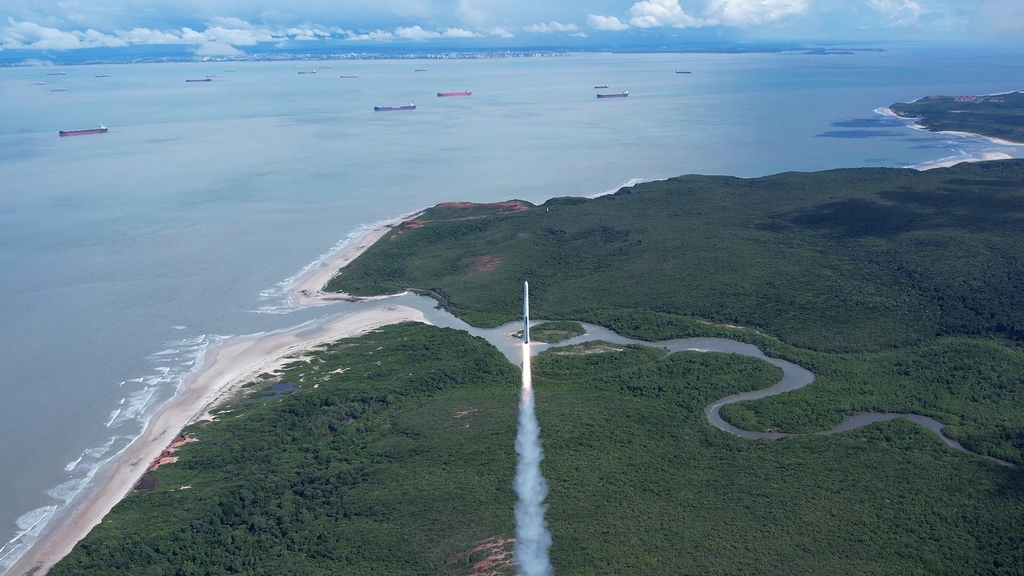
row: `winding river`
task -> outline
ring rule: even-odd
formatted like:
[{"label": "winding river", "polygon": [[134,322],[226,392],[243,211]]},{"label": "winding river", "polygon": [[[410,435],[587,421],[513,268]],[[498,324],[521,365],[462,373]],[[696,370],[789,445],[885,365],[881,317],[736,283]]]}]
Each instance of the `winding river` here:
[{"label": "winding river", "polygon": [[[709,422],[718,429],[745,438],[754,440],[769,439],[773,440],[795,435],[790,433],[748,431],[732,425],[724,420],[720,413],[723,406],[743,401],[760,399],[805,387],[814,381],[813,373],[793,363],[767,356],[756,346],[722,338],[692,338],[650,342],[626,338],[606,328],[584,323],[586,334],[560,342],[556,346],[568,346],[596,340],[625,345],[641,345],[666,349],[670,352],[691,351],[729,353],[762,359],[782,369],[784,378],[769,388],[727,396],[711,403],[704,410]],[[490,329],[476,328],[436,306],[436,301],[427,297],[403,294],[391,301],[418,309],[435,325],[460,329],[485,339],[503,353],[512,362],[518,365],[522,350],[518,339],[512,337],[513,333],[521,328],[521,323],[514,322]],[[817,435],[830,435],[844,432],[879,422],[902,418],[922,426],[937,435],[946,444],[952,448],[1004,466],[1016,467],[1011,463],[969,451],[958,442],[942,434],[943,424],[933,418],[913,414],[862,412],[847,417],[833,428],[813,433]],[[531,347],[533,356],[553,346],[552,345],[535,342]],[[538,324],[543,321],[537,320],[530,324]]]}]

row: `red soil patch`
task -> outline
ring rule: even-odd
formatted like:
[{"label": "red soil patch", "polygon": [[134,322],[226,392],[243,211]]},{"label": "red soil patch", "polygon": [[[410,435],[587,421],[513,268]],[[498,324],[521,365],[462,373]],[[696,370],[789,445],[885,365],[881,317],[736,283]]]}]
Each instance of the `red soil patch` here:
[{"label": "red soil patch", "polygon": [[501,202],[494,205],[498,207],[497,214],[501,215],[514,213],[524,211],[528,209],[527,205],[517,202]]},{"label": "red soil patch", "polygon": [[510,545],[516,542],[514,538],[503,539],[498,536],[481,541],[470,553],[471,559],[483,556],[483,558],[475,562],[468,572],[469,576],[496,576],[507,573],[513,562],[512,548]]},{"label": "red soil patch", "polygon": [[197,439],[188,437],[184,435],[178,435],[166,449],[162,451],[159,457],[152,463],[148,469],[149,472],[155,471],[160,467],[164,465],[176,462],[178,458],[172,454],[179,448],[185,444],[197,441]]},{"label": "red soil patch", "polygon": [[476,208],[485,208],[494,210],[495,214],[500,215],[511,214],[529,209],[526,205],[520,202],[510,201],[505,202],[491,203],[482,204],[467,202],[444,202],[437,205],[438,207],[451,208],[461,210],[468,210]]},{"label": "red soil patch", "polygon": [[495,256],[482,256],[475,258],[469,259],[469,263],[472,268],[472,271],[477,273],[490,271],[495,269],[501,262],[501,259]]}]

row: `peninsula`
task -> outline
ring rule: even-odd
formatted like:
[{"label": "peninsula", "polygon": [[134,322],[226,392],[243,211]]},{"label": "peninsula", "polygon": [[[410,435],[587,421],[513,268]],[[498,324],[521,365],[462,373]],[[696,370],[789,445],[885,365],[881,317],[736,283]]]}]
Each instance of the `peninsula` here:
[{"label": "peninsula", "polygon": [[978,96],[973,95],[951,96],[929,96],[910,103],[895,103],[888,108],[897,116],[906,119],[917,119],[916,123],[930,131],[939,132],[954,132],[975,134],[1003,141],[1008,144],[1024,144],[1024,92],[1015,91],[1010,93]]}]

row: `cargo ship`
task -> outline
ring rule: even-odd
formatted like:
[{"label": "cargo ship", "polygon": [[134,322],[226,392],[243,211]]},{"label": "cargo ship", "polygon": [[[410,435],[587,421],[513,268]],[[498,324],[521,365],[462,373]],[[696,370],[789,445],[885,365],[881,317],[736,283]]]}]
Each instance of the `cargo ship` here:
[{"label": "cargo ship", "polygon": [[416,106],[411,102],[407,105],[401,106],[375,106],[374,110],[378,112],[383,111],[390,111],[411,110],[415,110]]},{"label": "cargo ship", "polygon": [[59,136],[63,137],[68,136],[84,135],[106,133],[108,132],[108,128],[104,125],[101,124],[99,128],[75,130],[59,131]]},{"label": "cargo ship", "polygon": [[596,85],[595,84],[594,89],[606,89],[610,87],[606,84],[602,85]]},{"label": "cargo ship", "polygon": [[311,70],[309,71],[299,71],[298,74],[300,75],[315,74],[317,73],[316,70]]},{"label": "cargo ship", "polygon": [[598,99],[611,98],[623,98],[628,97],[629,93],[628,90],[621,93],[603,94],[598,94],[596,95]]},{"label": "cargo ship", "polygon": [[62,87],[63,88],[59,88],[51,89],[51,92],[62,92],[66,91],[66,88]]},{"label": "cargo ship", "polygon": [[95,75],[95,78],[105,78],[109,77],[109,74],[103,74],[99,75]]},{"label": "cargo ship", "polygon": [[206,78],[217,78],[220,76],[216,75],[207,75]]},{"label": "cargo ship", "polygon": [[359,77],[356,75],[341,75],[340,78],[345,79],[354,79]]},{"label": "cargo ship", "polygon": [[427,70],[425,69],[415,69],[414,72],[424,72]]},{"label": "cargo ship", "polygon": [[689,71],[676,70],[675,73],[678,74],[690,74],[693,72]]},{"label": "cargo ship", "polygon": [[438,92],[436,96],[440,97],[469,96],[473,93],[469,90],[463,90],[465,91],[453,92]]},{"label": "cargo ship", "polygon": [[184,80],[188,83],[197,82],[212,82],[212,78],[203,78],[201,79],[188,79]]},{"label": "cargo ship", "polygon": [[66,75],[66,72],[51,72],[53,73],[48,73],[45,75],[50,76],[62,76]]}]

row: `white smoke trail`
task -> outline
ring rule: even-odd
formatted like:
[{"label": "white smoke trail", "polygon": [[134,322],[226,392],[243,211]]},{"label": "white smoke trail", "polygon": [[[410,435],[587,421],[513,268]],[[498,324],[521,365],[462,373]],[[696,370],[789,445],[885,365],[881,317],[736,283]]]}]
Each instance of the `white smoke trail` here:
[{"label": "white smoke trail", "polygon": [[522,383],[517,438],[514,446],[519,457],[514,487],[519,499],[515,508],[516,528],[515,559],[522,576],[549,576],[553,572],[548,555],[552,540],[544,519],[545,507],[544,502],[547,492],[546,482],[541,474],[540,465],[543,455],[539,437],[540,428],[535,415],[529,343],[523,343],[523,356]]}]

